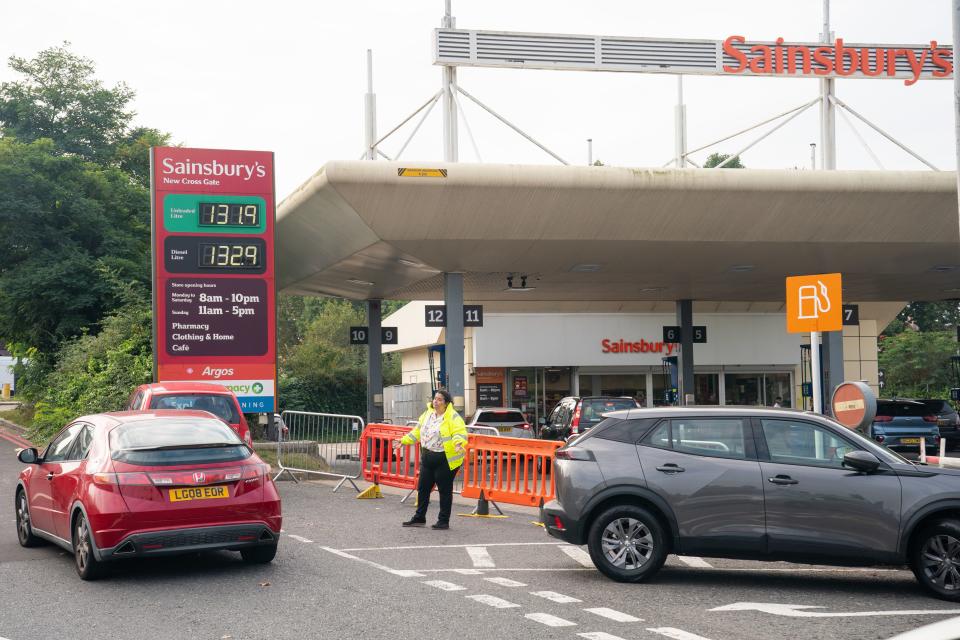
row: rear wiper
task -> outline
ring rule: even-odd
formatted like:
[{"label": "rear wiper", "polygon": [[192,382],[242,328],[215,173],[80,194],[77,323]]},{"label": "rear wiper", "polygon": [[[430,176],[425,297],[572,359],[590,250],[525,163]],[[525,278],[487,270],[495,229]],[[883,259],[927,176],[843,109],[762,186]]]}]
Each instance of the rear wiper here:
[{"label": "rear wiper", "polygon": [[173,445],[150,447],[132,448],[117,450],[121,452],[165,451],[170,450],[198,449],[215,448],[221,448],[243,446],[243,443],[238,442],[236,443],[211,443],[195,444]]}]

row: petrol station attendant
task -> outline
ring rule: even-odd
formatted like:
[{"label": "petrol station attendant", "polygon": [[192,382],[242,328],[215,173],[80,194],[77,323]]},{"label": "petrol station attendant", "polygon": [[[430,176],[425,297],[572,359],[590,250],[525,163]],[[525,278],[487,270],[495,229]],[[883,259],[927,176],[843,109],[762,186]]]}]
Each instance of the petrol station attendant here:
[{"label": "petrol station attendant", "polygon": [[454,410],[450,393],[445,390],[438,390],[426,411],[419,417],[418,425],[392,446],[396,449],[403,445],[412,445],[420,441],[421,457],[418,490],[418,504],[416,512],[410,520],[403,522],[403,526],[424,526],[432,489],[435,483],[439,492],[440,511],[433,529],[448,529],[452,507],[453,483],[458,470],[464,462],[467,431],[463,418]]}]

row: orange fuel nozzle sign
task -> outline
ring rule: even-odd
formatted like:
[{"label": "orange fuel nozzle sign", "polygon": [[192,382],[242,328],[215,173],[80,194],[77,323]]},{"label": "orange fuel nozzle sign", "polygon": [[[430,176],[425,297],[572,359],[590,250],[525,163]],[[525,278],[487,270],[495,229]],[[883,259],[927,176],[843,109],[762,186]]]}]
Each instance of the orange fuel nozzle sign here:
[{"label": "orange fuel nozzle sign", "polygon": [[841,273],[824,274],[788,277],[786,283],[787,331],[791,333],[807,333],[813,331],[842,331]]}]

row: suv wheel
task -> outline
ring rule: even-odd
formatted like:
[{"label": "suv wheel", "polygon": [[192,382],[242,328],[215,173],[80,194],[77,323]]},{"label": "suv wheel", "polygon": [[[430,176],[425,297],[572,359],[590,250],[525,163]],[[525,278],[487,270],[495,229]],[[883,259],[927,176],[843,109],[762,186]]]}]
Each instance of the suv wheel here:
[{"label": "suv wheel", "polygon": [[933,524],[922,531],[911,555],[911,567],[919,583],[938,597],[950,601],[960,601],[960,522],[953,520],[943,520]]},{"label": "suv wheel", "polygon": [[662,566],[666,558],[667,552],[663,530],[657,518],[645,508],[632,505],[619,505],[604,511],[591,525],[588,536],[588,548],[592,559],[597,568],[608,577],[619,582],[642,582],[653,576]]}]

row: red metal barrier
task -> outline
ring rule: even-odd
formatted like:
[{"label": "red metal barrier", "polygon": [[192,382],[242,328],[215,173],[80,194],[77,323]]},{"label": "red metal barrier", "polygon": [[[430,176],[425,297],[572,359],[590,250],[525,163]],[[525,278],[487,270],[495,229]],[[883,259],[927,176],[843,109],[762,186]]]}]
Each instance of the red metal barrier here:
[{"label": "red metal barrier", "polygon": [[554,452],[564,444],[554,441],[475,435],[471,434],[468,438],[465,463],[462,496],[470,498],[480,498],[482,493],[486,500],[536,507],[554,498],[555,492],[553,468]]},{"label": "red metal barrier", "polygon": [[393,451],[393,443],[398,441],[410,431],[410,427],[382,424],[368,424],[363,431],[360,442],[360,456],[363,477],[366,481],[404,489],[415,489],[417,485],[420,455],[419,444],[402,446],[397,450]]}]

